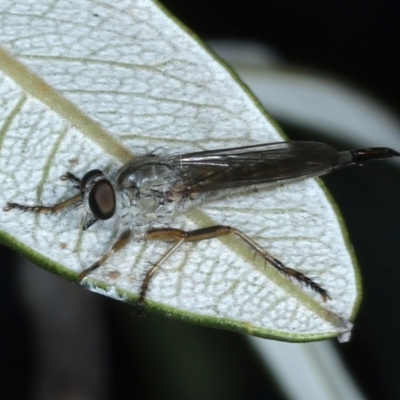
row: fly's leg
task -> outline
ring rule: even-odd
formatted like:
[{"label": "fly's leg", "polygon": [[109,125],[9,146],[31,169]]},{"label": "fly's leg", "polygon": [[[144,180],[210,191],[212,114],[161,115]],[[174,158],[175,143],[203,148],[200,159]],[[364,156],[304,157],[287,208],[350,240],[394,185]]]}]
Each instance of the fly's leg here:
[{"label": "fly's leg", "polygon": [[291,268],[285,266],[281,261],[274,257],[266,251],[253,240],[241,231],[232,227],[228,227],[220,226],[219,228],[226,230],[226,235],[230,234],[234,234],[244,242],[258,254],[262,257],[281,273],[287,277],[296,279],[299,282],[309,287],[314,291],[319,294],[320,294],[324,302],[331,299],[326,290],[324,289],[310,278],[303,274]]},{"label": "fly's leg", "polygon": [[253,240],[238,229],[227,226],[221,226],[219,225],[190,231],[185,231],[177,229],[164,228],[151,230],[146,235],[146,240],[155,240],[176,242],[146,274],[142,283],[138,303],[138,310],[136,315],[140,316],[144,316],[143,311],[144,302],[150,281],[159,268],[177,249],[183,242],[194,242],[229,235],[235,235],[240,239],[281,273],[287,277],[292,278],[308,286],[322,297],[323,301],[329,300],[330,298],[326,290],[304,274],[286,266],[280,261],[267,252]]},{"label": "fly's leg", "polygon": [[[80,193],[62,202],[56,204],[52,206],[46,206],[38,205],[32,206],[24,205],[17,203],[7,202],[6,207],[3,208],[3,211],[9,211],[13,209],[17,209],[22,211],[26,211],[36,213],[53,213],[59,211],[72,205],[82,200]],[[80,179],[71,173],[68,172],[62,176],[61,176],[60,180],[67,180],[73,183],[74,187],[80,189]]]},{"label": "fly's leg", "polygon": [[[154,275],[158,269],[164,262],[166,260],[176,251],[185,240],[182,236],[162,257],[157,263],[153,265],[151,269],[147,272],[141,286],[139,297],[137,305],[137,309],[134,315],[141,318],[146,317],[143,311],[144,305],[144,301],[149,284],[151,279]],[[174,235],[174,238],[164,239],[149,239],[152,240],[176,240]],[[181,231],[183,233],[187,232]],[[168,234],[167,232],[164,233]]]},{"label": "fly's leg", "polygon": [[159,268],[184,242],[199,241],[221,236],[218,230],[219,226],[214,227],[204,228],[191,231],[184,231],[179,229],[167,228],[153,229],[146,233],[146,240],[153,241],[167,241],[176,242],[146,274],[141,286],[137,307],[137,311],[135,312],[135,316],[144,317],[145,315],[143,311],[145,298],[151,278],[152,278]]},{"label": "fly's leg", "polygon": [[132,234],[131,230],[127,230],[122,233],[112,247],[110,251],[103,256],[92,265],[81,272],[78,277],[78,280],[81,281],[90,273],[101,266],[107,261],[109,257],[123,248],[131,241]]},{"label": "fly's leg", "polygon": [[69,181],[73,184],[75,188],[80,189],[81,181],[77,176],[69,172],[66,173],[59,178],[64,181]]},{"label": "fly's leg", "polygon": [[15,209],[36,213],[53,213],[59,211],[72,205],[82,200],[80,193],[62,202],[56,204],[52,206],[44,206],[40,205],[30,206],[9,202],[8,201],[6,207],[3,208],[3,211],[9,211]]}]

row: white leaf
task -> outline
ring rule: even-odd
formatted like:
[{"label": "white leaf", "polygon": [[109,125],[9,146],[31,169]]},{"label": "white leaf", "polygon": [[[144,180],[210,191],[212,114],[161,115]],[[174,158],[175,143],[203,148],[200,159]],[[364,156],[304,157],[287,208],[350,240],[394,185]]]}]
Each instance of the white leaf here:
[{"label": "white leaf", "polygon": [[[0,163],[1,205],[10,201],[25,204],[53,204],[76,194],[76,190],[58,178],[68,170],[80,177],[89,170],[99,168],[112,175],[130,158],[157,149],[172,153],[282,141],[276,127],[238,82],[201,45],[149,0],[102,1],[66,0],[14,1],[2,0],[0,4],[0,90],[1,94]],[[348,320],[355,313],[359,299],[359,281],[351,250],[336,210],[319,184],[312,179],[270,191],[262,188],[205,204],[196,210],[189,210],[174,221],[173,226],[187,230],[221,223],[239,228],[288,266],[304,273],[322,285],[333,300],[323,303],[318,295],[284,277],[249,251],[245,245],[232,238],[185,244],[162,267],[151,281],[146,303],[149,308],[191,321],[266,337],[296,341],[320,339],[340,335],[341,340],[347,340],[352,326]],[[1,213],[1,240],[43,266],[72,280],[77,280],[77,274],[107,252],[116,238],[117,229],[112,222],[98,223],[83,234],[81,215],[72,209],[48,216],[13,211]],[[86,279],[90,289],[121,300],[134,302],[150,262],[155,262],[171,245],[166,243],[132,242]]]}]

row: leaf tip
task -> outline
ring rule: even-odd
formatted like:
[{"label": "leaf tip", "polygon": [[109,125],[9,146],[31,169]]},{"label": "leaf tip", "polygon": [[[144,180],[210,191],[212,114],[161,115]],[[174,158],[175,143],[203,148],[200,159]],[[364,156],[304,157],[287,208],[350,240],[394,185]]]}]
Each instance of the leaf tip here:
[{"label": "leaf tip", "polygon": [[342,318],[341,321],[341,325],[339,328],[339,332],[338,339],[339,343],[344,343],[349,341],[351,337],[351,333],[354,325],[348,320],[344,318]]}]

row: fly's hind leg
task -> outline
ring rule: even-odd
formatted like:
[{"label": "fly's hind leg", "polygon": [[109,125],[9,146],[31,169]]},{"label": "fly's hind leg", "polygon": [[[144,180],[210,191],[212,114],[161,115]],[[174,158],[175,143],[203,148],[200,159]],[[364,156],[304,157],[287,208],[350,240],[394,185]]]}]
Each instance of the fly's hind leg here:
[{"label": "fly's hind leg", "polygon": [[263,249],[253,240],[239,230],[228,226],[221,226],[219,225],[190,231],[185,231],[177,229],[164,228],[151,230],[146,235],[146,239],[154,241],[156,240],[176,242],[146,274],[142,283],[138,303],[138,310],[136,315],[140,316],[144,316],[143,311],[144,302],[150,281],[159,268],[178,248],[183,242],[194,242],[229,235],[235,235],[240,239],[281,273],[287,277],[293,278],[309,287],[322,296],[323,301],[327,301],[330,298],[326,290],[307,276],[291,268],[287,267],[281,262]]},{"label": "fly's hind leg", "polygon": [[[49,214],[59,211],[72,205],[82,200],[82,195],[78,194],[66,200],[51,206],[36,205],[32,206],[24,205],[18,203],[8,202],[2,211],[9,211],[13,209],[17,209],[23,211],[31,212],[36,213],[45,213]],[[60,177],[61,180],[67,180],[73,183],[74,187],[80,189],[80,179],[71,173],[68,172]]]},{"label": "fly's hind leg", "polygon": [[308,277],[302,273],[291,268],[285,266],[281,261],[274,257],[266,251],[253,240],[245,234],[239,230],[231,227],[220,227],[226,229],[227,233],[225,234],[234,234],[244,242],[258,254],[262,257],[268,262],[282,274],[287,277],[296,279],[299,282],[311,288],[312,290],[321,295],[323,301],[331,300],[326,290],[324,289],[318,284]]}]

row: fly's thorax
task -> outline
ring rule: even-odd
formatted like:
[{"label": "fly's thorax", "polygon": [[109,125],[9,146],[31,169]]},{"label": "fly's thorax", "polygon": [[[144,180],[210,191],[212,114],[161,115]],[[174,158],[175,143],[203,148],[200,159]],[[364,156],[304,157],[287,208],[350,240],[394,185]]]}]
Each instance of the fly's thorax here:
[{"label": "fly's thorax", "polygon": [[171,189],[176,183],[179,178],[179,172],[163,158],[153,155],[136,158],[121,168],[116,177],[116,184],[119,191],[121,192],[123,208],[121,212],[124,218],[130,218],[132,226],[137,226],[146,225],[150,226],[167,224],[171,219],[177,205],[170,197]]},{"label": "fly's thorax", "polygon": [[130,227],[134,232],[141,227],[148,227],[142,231],[145,232],[149,229],[155,226],[164,226],[170,223],[178,204],[179,203],[173,202],[160,203],[159,199],[154,194],[147,191],[138,191],[134,197],[132,195],[132,190],[125,188],[117,190],[117,214],[119,219],[118,223]]},{"label": "fly's thorax", "polygon": [[165,188],[174,183],[176,176],[176,170],[167,159],[153,155],[150,156],[138,157],[126,164],[118,171],[116,180],[119,187],[136,187],[140,189],[152,188],[156,190],[159,187]]}]

